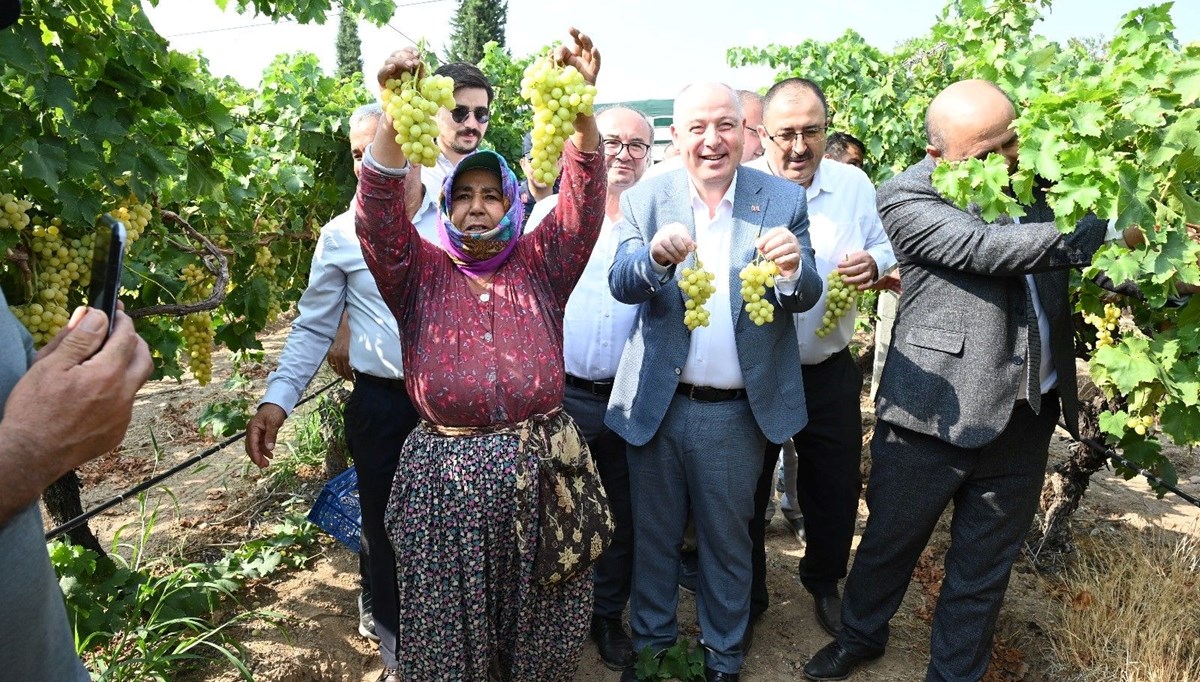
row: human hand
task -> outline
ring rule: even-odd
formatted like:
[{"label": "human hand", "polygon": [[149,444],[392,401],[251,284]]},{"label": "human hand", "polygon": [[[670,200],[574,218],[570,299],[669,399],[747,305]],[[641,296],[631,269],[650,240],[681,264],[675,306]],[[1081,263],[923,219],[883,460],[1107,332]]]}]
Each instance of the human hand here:
[{"label": "human hand", "polygon": [[252,462],[260,468],[266,468],[270,463],[276,443],[277,434],[286,418],[284,411],[281,407],[272,403],[263,403],[248,424],[245,449]]},{"label": "human hand", "polygon": [[104,312],[88,308],[76,309],[64,330],[39,353],[34,363],[13,389],[5,406],[4,418],[0,425],[3,441],[25,453],[29,471],[45,473],[50,476],[46,484],[84,463],[117,447],[123,439],[131,418],[134,396],[154,370],[147,344],[135,331],[131,319],[119,310],[112,335],[105,341],[109,322]]},{"label": "human hand", "polygon": [[898,295],[902,293],[901,279],[898,270],[893,271],[881,277],[872,285],[867,288],[880,291],[892,291]]},{"label": "human hand", "polygon": [[762,235],[755,241],[755,247],[765,258],[774,262],[780,271],[780,276],[784,278],[791,278],[798,272],[800,265],[800,246],[797,237],[788,229],[781,227],[776,227]]},{"label": "human hand", "polygon": [[837,271],[841,274],[846,285],[855,287],[861,291],[870,288],[872,282],[877,278],[878,272],[877,264],[872,256],[867,251],[858,251],[847,254],[838,266]]},{"label": "human hand", "polygon": [[695,248],[695,244],[686,226],[681,223],[670,223],[659,229],[651,240],[650,249],[651,258],[660,265],[666,267],[682,263]]},{"label": "human hand", "polygon": [[390,79],[399,79],[403,73],[409,73],[418,79],[422,78],[426,75],[419,51],[414,47],[410,46],[394,52],[389,55],[377,73],[377,81],[381,90],[386,87],[386,82]]},{"label": "human hand", "polygon": [[336,374],[344,380],[353,381],[354,377],[349,361],[349,347],[350,333],[348,323],[348,315],[344,312],[327,356],[327,362]]},{"label": "human hand", "polygon": [[562,45],[556,49],[553,56],[558,63],[564,66],[574,66],[580,73],[588,84],[595,85],[601,62],[600,54],[594,46],[590,37],[573,27],[568,30],[575,43],[574,47]]}]

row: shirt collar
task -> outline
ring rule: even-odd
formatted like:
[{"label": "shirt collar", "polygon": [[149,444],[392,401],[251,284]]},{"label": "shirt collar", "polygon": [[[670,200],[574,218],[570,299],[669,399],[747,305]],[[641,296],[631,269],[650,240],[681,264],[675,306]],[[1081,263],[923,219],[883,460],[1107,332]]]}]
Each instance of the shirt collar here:
[{"label": "shirt collar", "polygon": [[827,187],[823,186],[822,181],[827,164],[832,163],[831,159],[822,159],[815,172],[810,186],[805,188],[807,201],[811,202],[822,192],[832,193],[835,190],[833,185]]},{"label": "shirt collar", "polygon": [[[690,175],[687,175],[689,192],[692,202],[693,208],[702,207],[705,211],[709,210],[707,206],[694,183]],[[718,208],[727,202],[730,208],[732,208],[736,190],[737,180],[737,172],[736,170],[729,186],[718,204]]]}]

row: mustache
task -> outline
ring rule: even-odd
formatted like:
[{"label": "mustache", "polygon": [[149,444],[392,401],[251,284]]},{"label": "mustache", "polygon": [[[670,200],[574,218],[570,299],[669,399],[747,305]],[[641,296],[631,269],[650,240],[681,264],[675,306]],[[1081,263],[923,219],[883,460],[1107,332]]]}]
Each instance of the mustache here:
[{"label": "mustache", "polygon": [[456,133],[457,136],[463,136],[468,134],[472,134],[478,137],[482,137],[481,133],[477,129],[473,128],[466,128],[461,130]]},{"label": "mustache", "polygon": [[785,160],[792,163],[799,163],[808,161],[812,159],[813,155],[811,151],[807,151],[803,154],[798,155],[793,153],[789,153]]}]

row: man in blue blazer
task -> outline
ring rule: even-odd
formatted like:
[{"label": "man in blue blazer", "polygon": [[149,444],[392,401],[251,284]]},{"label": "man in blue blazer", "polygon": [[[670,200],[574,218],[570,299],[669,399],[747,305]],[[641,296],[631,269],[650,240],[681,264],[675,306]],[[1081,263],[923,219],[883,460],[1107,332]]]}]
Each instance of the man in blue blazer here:
[{"label": "man in blue blazer", "polygon": [[[766,296],[788,313],[810,309],[823,289],[809,241],[805,195],[797,185],[740,165],[744,120],[735,92],[722,84],[698,84],[687,87],[676,99],[672,135],[684,167],[640,183],[622,196],[622,242],[609,276],[611,292],[619,301],[640,306],[617,373],[605,423],[630,444],[628,456],[635,531],[634,585],[631,600],[631,623],[636,647],[662,651],[676,642],[677,572],[681,543],[690,508],[696,524],[700,573],[697,598],[708,681],[737,682],[749,618],[752,543],[747,529],[753,513],[753,496],[767,440],[778,444],[803,428],[807,420],[792,315],[779,312],[773,321],[757,327],[745,312],[738,272],[760,252],[779,267],[780,275]],[[711,324],[691,332],[684,324],[685,298],[677,284],[682,268],[694,267],[698,259],[715,277],[715,292],[706,304]],[[637,679],[631,668],[622,680]]]}]

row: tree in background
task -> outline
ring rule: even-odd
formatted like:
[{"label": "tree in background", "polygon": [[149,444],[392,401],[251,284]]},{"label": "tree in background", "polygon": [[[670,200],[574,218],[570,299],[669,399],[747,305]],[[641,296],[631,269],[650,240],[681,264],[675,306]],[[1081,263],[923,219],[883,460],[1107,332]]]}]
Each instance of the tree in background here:
[{"label": "tree in background", "polygon": [[457,61],[478,64],[485,54],[485,47],[488,42],[496,42],[502,49],[505,45],[505,38],[507,11],[507,0],[460,0],[458,9],[451,23],[452,27],[451,44],[447,52],[447,61]]},{"label": "tree in background", "polygon": [[361,43],[358,32],[356,15],[343,9],[340,15],[338,31],[336,41],[336,76],[340,78],[346,78],[363,71],[363,62],[361,54]]}]

